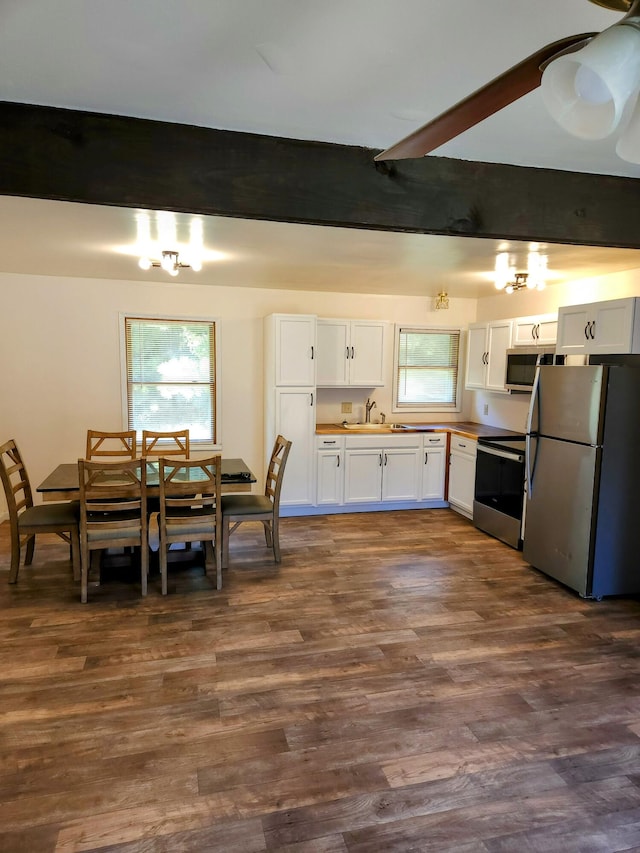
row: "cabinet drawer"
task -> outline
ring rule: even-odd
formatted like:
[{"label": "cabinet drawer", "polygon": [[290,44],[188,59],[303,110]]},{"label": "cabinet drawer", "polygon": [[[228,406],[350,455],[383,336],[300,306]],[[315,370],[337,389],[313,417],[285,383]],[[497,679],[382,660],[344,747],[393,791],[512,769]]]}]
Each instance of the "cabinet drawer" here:
[{"label": "cabinet drawer", "polygon": [[316,436],[316,445],[317,449],[336,450],[342,450],[344,447],[344,436],[334,435],[325,435],[323,436]]},{"label": "cabinet drawer", "polygon": [[461,436],[452,434],[450,447],[451,451],[469,455],[475,456],[477,447],[477,443],[475,439],[471,439]]},{"label": "cabinet drawer", "polygon": [[446,443],[447,433],[439,433],[437,434],[430,434],[424,435],[423,441],[424,443],[424,448],[427,449],[441,447],[446,447]]}]

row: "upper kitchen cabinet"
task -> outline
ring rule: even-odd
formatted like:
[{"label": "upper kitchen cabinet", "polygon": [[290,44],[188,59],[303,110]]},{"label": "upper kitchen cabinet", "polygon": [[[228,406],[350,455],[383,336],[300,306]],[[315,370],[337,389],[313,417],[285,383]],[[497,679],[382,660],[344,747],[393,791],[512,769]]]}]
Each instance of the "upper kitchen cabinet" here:
[{"label": "upper kitchen cabinet", "polygon": [[386,324],[383,322],[318,318],[317,323],[316,385],[320,387],[338,387],[342,386],[377,387],[385,386],[384,365],[384,344]]},{"label": "upper kitchen cabinet", "polygon": [[558,334],[556,352],[560,354],[593,354],[640,353],[640,308],[636,297],[578,305],[560,307],[558,317]]},{"label": "upper kitchen cabinet", "polygon": [[511,345],[513,320],[502,320],[488,323],[477,323],[469,325],[467,349],[466,378],[465,388],[473,390],[486,390],[508,393],[505,387],[506,373],[506,354]]},{"label": "upper kitchen cabinet", "polygon": [[513,333],[512,346],[551,345],[556,344],[558,323],[558,317],[555,313],[537,316],[517,318],[513,321]]},{"label": "upper kitchen cabinet", "polygon": [[269,376],[268,384],[278,386],[312,387],[316,385],[316,317],[311,315],[296,315],[274,314],[265,318],[264,329],[265,343],[266,375]]}]

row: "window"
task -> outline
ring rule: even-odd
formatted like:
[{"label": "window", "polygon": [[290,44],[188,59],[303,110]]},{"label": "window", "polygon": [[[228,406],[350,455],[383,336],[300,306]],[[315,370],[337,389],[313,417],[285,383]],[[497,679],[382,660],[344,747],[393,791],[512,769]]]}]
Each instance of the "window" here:
[{"label": "window", "polygon": [[134,429],[140,434],[145,429],[165,431],[189,428],[192,442],[216,443],[216,329],[214,321],[207,321],[124,317],[124,329],[126,360],[126,390],[127,428]]},{"label": "window", "polygon": [[459,411],[459,371],[460,329],[447,329],[420,327],[398,327],[396,329],[396,352],[394,378],[394,410],[399,411]]}]

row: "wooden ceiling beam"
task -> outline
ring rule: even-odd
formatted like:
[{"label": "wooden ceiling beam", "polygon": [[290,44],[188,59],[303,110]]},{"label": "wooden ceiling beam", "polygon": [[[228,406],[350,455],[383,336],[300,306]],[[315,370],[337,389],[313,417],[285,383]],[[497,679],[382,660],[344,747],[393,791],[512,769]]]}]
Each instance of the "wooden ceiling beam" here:
[{"label": "wooden ceiling beam", "polygon": [[640,248],[640,193],[637,179],[430,157],[389,163],[374,163],[375,149],[281,138],[41,106],[0,102],[0,194],[139,208],[383,230],[633,248]]}]

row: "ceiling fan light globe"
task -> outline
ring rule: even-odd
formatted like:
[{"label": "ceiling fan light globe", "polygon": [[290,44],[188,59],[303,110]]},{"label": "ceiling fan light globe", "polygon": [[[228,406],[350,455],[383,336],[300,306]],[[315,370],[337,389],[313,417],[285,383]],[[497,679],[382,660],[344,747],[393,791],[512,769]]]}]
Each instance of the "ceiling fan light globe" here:
[{"label": "ceiling fan light globe", "polygon": [[147,257],[141,257],[138,262],[139,268],[146,271],[150,269],[152,265],[151,260]]},{"label": "ceiling fan light globe", "polygon": [[625,129],[618,140],[616,146],[616,152],[621,159],[631,163],[640,164],[640,96],[636,102],[635,108]]},{"label": "ceiling fan light globe", "polygon": [[640,31],[631,26],[615,25],[597,36],[585,47],[573,53],[558,57],[549,64],[543,73],[541,87],[543,100],[548,111],[561,127],[571,134],[583,139],[602,139],[610,135],[618,126],[628,100],[637,90],[640,85]]}]

